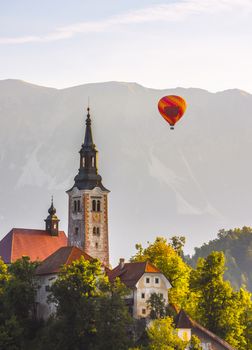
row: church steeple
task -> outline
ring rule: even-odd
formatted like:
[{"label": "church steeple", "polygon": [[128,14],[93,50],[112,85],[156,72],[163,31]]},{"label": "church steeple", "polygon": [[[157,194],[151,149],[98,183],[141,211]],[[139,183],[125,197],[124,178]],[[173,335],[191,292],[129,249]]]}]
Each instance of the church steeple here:
[{"label": "church steeple", "polygon": [[84,141],[79,152],[80,154],[80,165],[78,173],[75,177],[75,185],[79,189],[87,189],[91,190],[95,187],[99,187],[103,190],[107,190],[103,187],[102,182],[102,177],[98,174],[97,159],[97,153],[96,147],[93,141],[90,112],[90,108],[88,106],[87,110],[86,127]]},{"label": "church steeple", "polygon": [[84,142],[83,146],[86,148],[89,147],[95,149],[95,144],[93,142],[92,132],[91,125],[90,110],[89,106],[87,109],[86,127]]},{"label": "church steeple", "polygon": [[49,215],[48,216],[45,220],[46,226],[45,230],[49,232],[52,236],[58,236],[59,228],[59,220],[56,214],[56,210],[53,203],[53,197],[52,197],[50,209],[49,207],[48,211]]},{"label": "church steeple", "polygon": [[102,185],[102,177],[98,174],[97,159],[97,150],[94,143],[92,133],[90,111],[88,106],[87,112],[86,125],[84,140],[80,150],[80,165],[78,173],[75,177],[73,187],[67,193],[69,197],[68,214],[68,245],[76,246],[82,249],[89,255],[100,260],[100,261],[109,267],[109,254],[108,231],[108,195],[109,191]]}]

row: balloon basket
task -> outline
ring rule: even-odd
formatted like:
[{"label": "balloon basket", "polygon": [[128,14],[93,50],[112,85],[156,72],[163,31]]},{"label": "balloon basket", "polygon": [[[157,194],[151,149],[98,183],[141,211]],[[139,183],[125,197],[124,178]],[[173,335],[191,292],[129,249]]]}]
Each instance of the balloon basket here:
[{"label": "balloon basket", "polygon": [[170,126],[170,130],[174,130],[174,126]]}]

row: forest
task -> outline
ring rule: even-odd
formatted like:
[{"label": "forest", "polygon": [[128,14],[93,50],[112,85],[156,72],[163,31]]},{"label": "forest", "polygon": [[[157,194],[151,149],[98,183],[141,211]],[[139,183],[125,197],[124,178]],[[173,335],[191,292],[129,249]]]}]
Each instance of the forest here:
[{"label": "forest", "polygon": [[[61,273],[50,289],[49,301],[57,305],[56,312],[47,322],[36,318],[36,292],[39,287],[36,275],[36,269],[39,263],[30,261],[29,257],[24,257],[7,267],[0,259],[0,349],[11,350],[51,349],[58,350],[108,350],[135,350],[184,349],[188,345],[191,350],[201,350],[199,339],[193,336],[189,345],[180,339],[174,330],[174,309],[165,305],[162,296],[153,294],[148,301],[150,311],[151,325],[146,329],[144,319],[134,320],[130,315],[124,300],[129,291],[118,279],[111,283],[98,260],[88,261],[82,258],[62,267]],[[136,244],[136,250],[130,261],[150,261],[160,269],[171,283],[172,287],[169,291],[169,303],[179,309],[183,308],[192,318],[225,340],[235,348],[243,350],[252,349],[252,309],[251,294],[244,285],[240,287],[234,286],[227,279],[229,271],[226,265],[226,252],[214,250],[204,257],[199,257],[193,267],[186,262],[183,253],[184,237],[173,237],[169,240],[158,236],[154,242],[148,244],[145,248],[140,244]],[[217,240],[226,240],[229,233],[221,231]],[[243,228],[240,233],[240,237],[247,234]]]},{"label": "forest", "polygon": [[252,262],[252,228],[244,226],[243,228],[238,228],[227,230],[218,230],[217,238],[204,244],[199,248],[195,248],[195,253],[192,257],[186,256],[186,260],[192,267],[196,266],[199,257],[206,257],[213,251],[222,251],[225,255],[226,266],[227,268],[225,272],[224,277],[231,282],[232,285],[237,288],[244,286],[252,292],[252,268],[251,270]]}]

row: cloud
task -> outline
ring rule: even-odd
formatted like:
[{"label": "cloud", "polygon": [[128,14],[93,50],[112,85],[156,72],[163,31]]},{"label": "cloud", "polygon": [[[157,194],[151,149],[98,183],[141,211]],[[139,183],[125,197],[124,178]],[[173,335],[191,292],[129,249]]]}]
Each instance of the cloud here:
[{"label": "cloud", "polygon": [[182,0],[166,4],[161,4],[137,10],[131,11],[105,19],[98,21],[92,21],[82,22],[63,27],[57,28],[54,31],[44,35],[38,36],[8,37],[0,37],[0,44],[22,44],[40,42],[49,42],[67,39],[71,38],[80,33],[85,34],[99,32],[103,32],[117,26],[155,22],[167,21],[172,22],[182,21],[193,15],[208,14],[230,11],[243,11],[247,13],[252,11],[252,4],[251,0]]}]

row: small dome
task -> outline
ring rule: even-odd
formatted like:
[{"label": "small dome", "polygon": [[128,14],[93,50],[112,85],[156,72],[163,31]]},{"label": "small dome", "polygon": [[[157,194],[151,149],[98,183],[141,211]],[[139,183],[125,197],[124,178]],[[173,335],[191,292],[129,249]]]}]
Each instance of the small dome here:
[{"label": "small dome", "polygon": [[52,216],[54,216],[56,213],[56,209],[53,204],[53,200],[49,209],[48,208],[48,213]]}]

